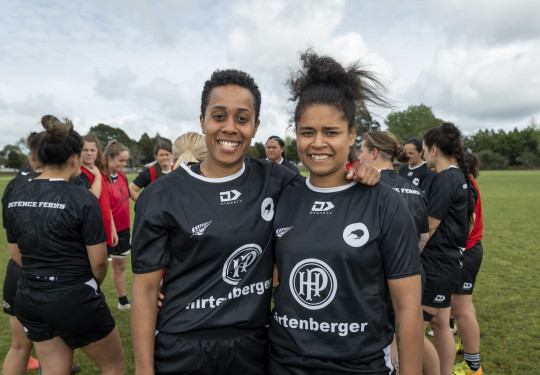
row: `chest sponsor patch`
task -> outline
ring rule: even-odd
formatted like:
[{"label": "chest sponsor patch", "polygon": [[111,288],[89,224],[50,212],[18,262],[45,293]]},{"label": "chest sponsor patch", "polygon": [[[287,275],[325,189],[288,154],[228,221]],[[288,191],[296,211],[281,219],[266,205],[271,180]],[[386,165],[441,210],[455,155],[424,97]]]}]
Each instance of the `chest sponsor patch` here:
[{"label": "chest sponsor patch", "polygon": [[335,296],[337,289],[337,279],[334,272],[330,266],[322,261],[314,258],[311,258],[300,261],[293,269],[289,278],[289,286],[292,294],[296,301],[302,306],[310,310],[316,310],[321,309],[331,303]]},{"label": "chest sponsor patch", "polygon": [[247,244],[235,250],[228,258],[224,264],[222,273],[222,277],[225,282],[232,285],[237,285],[262,253],[261,247],[255,244]]}]

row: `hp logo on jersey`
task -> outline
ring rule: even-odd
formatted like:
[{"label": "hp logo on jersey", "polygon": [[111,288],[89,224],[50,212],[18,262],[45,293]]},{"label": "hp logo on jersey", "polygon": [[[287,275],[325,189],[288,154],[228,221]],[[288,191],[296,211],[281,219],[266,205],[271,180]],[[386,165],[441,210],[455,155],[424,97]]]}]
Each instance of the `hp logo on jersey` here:
[{"label": "hp logo on jersey", "polygon": [[228,258],[223,266],[222,277],[225,282],[232,285],[237,285],[262,253],[261,247],[255,244],[247,244],[235,250]]},{"label": "hp logo on jersey", "polygon": [[290,275],[289,284],[291,292],[296,301],[302,306],[310,310],[316,310],[321,309],[331,303],[335,296],[337,289],[337,279],[334,272],[331,267],[321,260],[310,258],[299,262],[293,269]]},{"label": "hp logo on jersey", "polygon": [[220,192],[220,201],[222,205],[240,203],[242,200],[238,198],[242,195],[239,191],[233,189],[233,190],[222,192]]},{"label": "hp logo on jersey", "polygon": [[332,214],[332,212],[328,212],[335,206],[331,203],[333,202],[315,201],[310,212],[310,214]]}]

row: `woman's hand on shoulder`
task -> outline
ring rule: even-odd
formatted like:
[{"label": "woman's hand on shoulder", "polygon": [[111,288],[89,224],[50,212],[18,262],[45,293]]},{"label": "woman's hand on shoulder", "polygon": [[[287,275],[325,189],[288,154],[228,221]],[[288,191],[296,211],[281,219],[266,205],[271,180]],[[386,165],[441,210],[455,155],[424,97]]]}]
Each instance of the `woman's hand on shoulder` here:
[{"label": "woman's hand on shoulder", "polygon": [[376,168],[361,161],[350,167],[347,173],[346,178],[354,181],[368,186],[372,186],[379,182],[380,178],[380,172]]},{"label": "woman's hand on shoulder", "polygon": [[101,177],[101,174],[98,168],[95,165],[91,167],[86,167],[94,177]]}]

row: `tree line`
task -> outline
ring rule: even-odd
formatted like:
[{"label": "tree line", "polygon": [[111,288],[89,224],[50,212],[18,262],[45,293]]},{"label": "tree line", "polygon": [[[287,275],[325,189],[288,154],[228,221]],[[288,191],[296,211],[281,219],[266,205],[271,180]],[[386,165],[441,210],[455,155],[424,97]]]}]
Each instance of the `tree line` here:
[{"label": "tree line", "polygon": [[[521,129],[515,128],[510,131],[488,129],[480,130],[464,137],[464,144],[479,156],[481,169],[502,169],[508,166],[513,167],[536,168],[540,166],[540,129],[533,116],[525,128]],[[389,113],[384,122],[388,131],[394,133],[402,144],[410,137],[417,137],[421,140],[424,133],[432,127],[440,126],[444,121],[434,115],[431,108],[424,104],[409,106],[405,111],[396,111]],[[129,167],[139,167],[154,160],[153,152],[155,144],[160,141],[172,142],[158,133],[152,138],[146,132],[137,140],[132,139],[121,129],[101,123],[90,128],[90,132],[95,133],[104,148],[110,141],[115,140],[125,145],[130,151]],[[25,138],[22,138],[13,145],[6,145],[0,152],[0,164],[12,168],[20,168],[27,160],[28,151]],[[356,144],[360,145],[362,134],[374,130],[381,130],[381,123],[373,118],[368,109],[363,103],[359,103],[355,123],[357,138]],[[288,135],[285,139],[285,158],[295,163],[299,162],[296,140]],[[248,151],[247,157],[259,159],[265,158],[265,144],[257,141]]]}]

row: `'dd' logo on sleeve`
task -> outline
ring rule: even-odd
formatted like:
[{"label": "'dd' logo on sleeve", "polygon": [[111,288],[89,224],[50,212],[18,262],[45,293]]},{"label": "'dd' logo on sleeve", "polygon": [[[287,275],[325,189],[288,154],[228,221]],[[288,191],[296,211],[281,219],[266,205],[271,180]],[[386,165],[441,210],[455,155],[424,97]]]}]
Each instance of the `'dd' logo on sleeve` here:
[{"label": "'dd' logo on sleeve", "polygon": [[228,258],[223,266],[222,277],[225,282],[232,285],[237,285],[262,253],[261,247],[255,244],[247,244],[235,250]]},{"label": "'dd' logo on sleeve", "polygon": [[313,310],[321,309],[331,303],[335,296],[337,289],[337,279],[334,272],[331,267],[321,260],[310,258],[299,262],[293,269],[289,278],[289,284],[292,295],[299,304],[308,309]]}]

